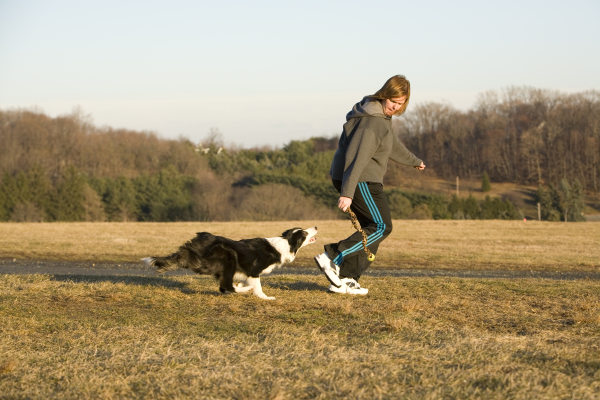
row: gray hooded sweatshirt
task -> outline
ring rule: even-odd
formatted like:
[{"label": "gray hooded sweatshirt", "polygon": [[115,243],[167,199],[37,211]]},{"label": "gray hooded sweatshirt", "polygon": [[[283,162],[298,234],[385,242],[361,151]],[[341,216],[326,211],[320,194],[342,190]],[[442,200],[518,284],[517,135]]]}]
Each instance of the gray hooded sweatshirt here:
[{"label": "gray hooded sweatshirt", "polygon": [[334,156],[330,171],[332,179],[342,181],[341,196],[353,198],[358,182],[376,182],[383,183],[383,177],[386,171],[388,159],[409,166],[420,166],[422,161],[409,151],[393,132],[391,118],[385,115],[380,101],[367,96],[360,102],[356,104],[346,117],[347,122],[343,125],[343,132],[340,137],[338,148]]}]

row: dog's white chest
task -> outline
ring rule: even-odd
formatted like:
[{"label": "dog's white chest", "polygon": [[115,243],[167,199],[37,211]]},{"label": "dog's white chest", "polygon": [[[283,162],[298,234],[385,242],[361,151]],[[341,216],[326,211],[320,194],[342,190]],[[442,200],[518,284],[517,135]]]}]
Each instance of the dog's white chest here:
[{"label": "dog's white chest", "polygon": [[261,272],[261,275],[266,274],[270,274],[276,267],[280,267],[282,265],[278,263],[277,263],[269,266]]},{"label": "dog's white chest", "polygon": [[295,254],[290,253],[290,247],[288,241],[284,239],[279,237],[265,239],[281,254],[280,263],[273,264],[267,268],[270,270],[287,262],[292,262],[295,258]]}]

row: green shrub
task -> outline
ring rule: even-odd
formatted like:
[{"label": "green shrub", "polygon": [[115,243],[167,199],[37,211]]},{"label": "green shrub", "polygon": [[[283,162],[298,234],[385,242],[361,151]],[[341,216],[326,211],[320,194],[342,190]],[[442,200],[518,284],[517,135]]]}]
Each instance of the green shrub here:
[{"label": "green shrub", "polygon": [[404,219],[413,213],[413,208],[410,201],[398,191],[390,191],[385,193],[386,194],[392,218],[395,219]]},{"label": "green shrub", "polygon": [[547,189],[540,185],[537,192],[537,200],[540,204],[540,212],[542,220],[553,221],[557,221],[564,220],[565,216],[569,222],[577,222],[586,221],[583,212],[585,207],[584,198],[584,193],[578,180],[575,180],[571,186],[566,179],[562,179],[557,189],[554,185],[550,184]]},{"label": "green shrub", "polygon": [[463,203],[463,211],[465,215],[465,219],[480,219],[481,212],[481,208],[479,204],[475,198],[471,194]]},{"label": "green shrub", "polygon": [[482,180],[482,184],[481,188],[482,192],[487,192],[491,190],[491,186],[488,174],[486,173],[488,172],[484,172],[483,175]]},{"label": "green shrub", "polygon": [[432,213],[427,204],[424,203],[419,205],[415,206],[413,211],[408,217],[408,219],[415,219],[419,220],[432,219]]}]

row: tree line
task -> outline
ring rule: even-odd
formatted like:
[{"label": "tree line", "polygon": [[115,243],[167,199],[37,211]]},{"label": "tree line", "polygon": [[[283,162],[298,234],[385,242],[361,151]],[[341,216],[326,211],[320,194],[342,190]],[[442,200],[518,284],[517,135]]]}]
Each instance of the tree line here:
[{"label": "tree line", "polygon": [[479,179],[486,170],[492,182],[511,182],[530,185],[557,186],[563,178],[570,182],[579,181],[583,190],[597,193],[600,188],[600,92],[594,90],[570,94],[527,87],[511,87],[500,92],[492,91],[481,94],[473,108],[467,111],[461,111],[442,103],[428,103],[417,105],[407,112],[405,119],[396,125],[399,136],[407,146],[418,154],[439,178],[450,180],[458,176],[472,180]]},{"label": "tree line", "polygon": [[337,217],[335,211],[292,186],[274,183],[259,185],[243,182],[249,175],[275,168],[279,173],[306,174],[310,177],[324,179],[315,172],[326,169],[321,165],[331,161],[317,155],[306,163],[301,160],[313,142],[293,142],[281,150],[230,149],[220,152],[217,147],[219,141],[210,138],[200,147],[186,139],[172,140],[159,139],[154,133],[94,126],[87,117],[79,112],[52,118],[34,110],[0,111],[0,221],[192,221],[333,219]]},{"label": "tree line", "polygon": [[[94,126],[88,117],[79,112],[52,118],[36,110],[0,111],[0,221],[178,221],[318,219],[345,218],[335,208],[338,195],[330,182],[329,167],[338,143],[337,137],[292,141],[279,149],[265,148],[243,149],[224,145],[221,135],[214,129],[199,146],[186,139],[172,140],[161,139],[154,133]],[[540,185],[539,196],[545,220],[581,220],[578,200],[585,191],[595,191],[598,166],[598,92],[589,92],[569,95],[529,88],[512,88],[501,94],[487,93],[481,96],[475,108],[467,112],[458,111],[446,105],[431,103],[416,106],[394,125],[408,148],[427,161],[429,173],[447,180],[460,176],[476,179],[483,177],[493,182],[506,181]],[[394,218],[476,219],[481,218],[517,219],[523,216],[508,200],[493,198],[478,200],[406,191],[396,188],[386,191]],[[384,183],[393,186],[407,169],[390,164]]]}]

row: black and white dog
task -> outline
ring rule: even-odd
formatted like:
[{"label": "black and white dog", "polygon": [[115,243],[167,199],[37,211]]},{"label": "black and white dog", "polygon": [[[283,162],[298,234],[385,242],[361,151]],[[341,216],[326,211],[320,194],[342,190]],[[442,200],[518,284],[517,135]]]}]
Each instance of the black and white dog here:
[{"label": "black and white dog", "polygon": [[[246,292],[252,290],[255,295],[263,299],[273,300],[276,298],[266,296],[261,289],[260,275],[270,273],[275,267],[279,267],[283,264],[294,260],[299,249],[304,246],[316,242],[317,226],[306,229],[298,228],[290,229],[282,233],[281,237],[244,239],[237,241],[205,232],[197,233],[196,237],[179,247],[178,251],[166,257],[148,257],[141,260],[148,266],[156,267],[159,273],[180,268],[186,268],[200,274],[214,275],[219,281],[221,293]],[[234,276],[244,282],[233,285]]]}]

